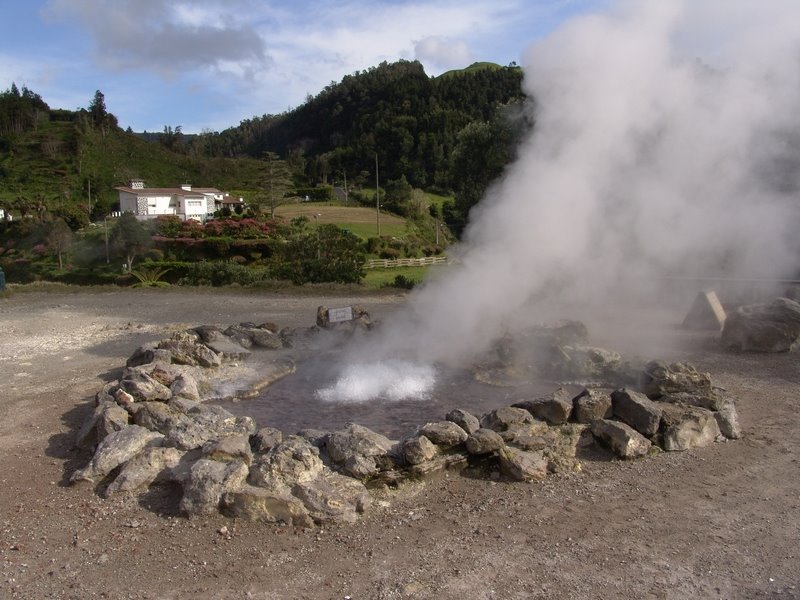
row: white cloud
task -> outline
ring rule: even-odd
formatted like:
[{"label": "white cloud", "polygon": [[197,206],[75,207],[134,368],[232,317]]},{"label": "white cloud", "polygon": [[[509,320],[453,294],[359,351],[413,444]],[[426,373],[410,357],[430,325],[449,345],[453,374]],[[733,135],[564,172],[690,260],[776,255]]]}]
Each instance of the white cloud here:
[{"label": "white cloud", "polygon": [[438,36],[430,36],[418,41],[415,45],[414,50],[415,58],[421,62],[430,64],[438,69],[449,69],[463,67],[467,66],[472,60],[472,55],[467,44],[463,40],[452,41],[444,39]]}]

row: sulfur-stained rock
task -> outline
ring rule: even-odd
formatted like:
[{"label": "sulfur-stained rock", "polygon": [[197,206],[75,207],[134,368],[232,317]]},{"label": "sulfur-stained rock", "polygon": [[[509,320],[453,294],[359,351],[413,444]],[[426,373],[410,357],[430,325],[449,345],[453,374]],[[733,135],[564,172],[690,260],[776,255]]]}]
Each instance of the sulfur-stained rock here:
[{"label": "sulfur-stained rock", "polygon": [[720,430],[713,413],[705,409],[692,406],[676,404],[668,404],[663,407],[661,429],[660,433],[663,447],[665,451],[682,451],[697,447],[704,447],[714,442],[720,434]]},{"label": "sulfur-stained rock", "polygon": [[249,466],[253,460],[253,455],[249,441],[249,434],[225,437],[215,440],[210,440],[203,445],[202,450],[204,458],[225,462],[236,460],[240,460]]},{"label": "sulfur-stained rock", "polygon": [[288,490],[282,488],[277,490],[266,489],[245,484],[236,490],[225,492],[221,499],[221,509],[223,513],[230,517],[247,521],[264,522],[279,522],[299,527],[313,527],[313,521],[301,500],[291,495]]},{"label": "sulfur-stained rock", "polygon": [[312,481],[296,484],[292,490],[293,495],[302,501],[311,518],[318,524],[324,524],[334,522],[355,522],[360,514],[366,510],[372,501],[365,486],[357,480],[326,470],[321,476]]},{"label": "sulfur-stained rock", "polygon": [[664,395],[682,393],[704,396],[711,395],[713,388],[709,373],[701,373],[693,366],[685,362],[678,362],[669,364],[662,361],[651,361],[645,365],[641,383],[643,393],[651,398],[657,398]]}]

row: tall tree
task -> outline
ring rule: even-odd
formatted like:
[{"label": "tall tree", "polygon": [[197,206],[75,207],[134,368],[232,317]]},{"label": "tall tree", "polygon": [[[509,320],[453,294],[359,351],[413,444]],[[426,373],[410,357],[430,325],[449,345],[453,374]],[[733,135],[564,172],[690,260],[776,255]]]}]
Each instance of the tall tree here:
[{"label": "tall tree", "polygon": [[70,248],[74,240],[74,235],[71,229],[63,219],[58,218],[51,222],[46,238],[46,243],[47,247],[57,258],[59,266],[59,270],[63,270],[63,256]]},{"label": "tall tree", "polygon": [[111,233],[111,245],[125,260],[126,270],[130,271],[133,265],[134,259],[144,253],[150,246],[152,242],[151,236],[144,225],[131,213],[126,212],[118,219]]}]

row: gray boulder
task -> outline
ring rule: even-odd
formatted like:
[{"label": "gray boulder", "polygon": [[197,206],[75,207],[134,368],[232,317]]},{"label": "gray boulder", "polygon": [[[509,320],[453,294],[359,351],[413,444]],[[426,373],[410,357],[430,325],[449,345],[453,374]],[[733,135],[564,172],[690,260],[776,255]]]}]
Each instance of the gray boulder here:
[{"label": "gray boulder", "polygon": [[788,298],[779,298],[769,303],[763,303],[741,306],[729,314],[722,330],[721,341],[724,346],[731,349],[747,352],[785,352],[795,350],[800,344],[800,304]]},{"label": "gray boulder", "polygon": [[481,427],[493,430],[499,432],[505,431],[514,424],[529,423],[533,421],[533,417],[529,411],[518,407],[509,406],[496,409],[487,413],[481,417],[480,422]]},{"label": "gray boulder", "polygon": [[471,433],[466,441],[466,450],[471,455],[480,455],[489,454],[502,449],[506,444],[500,434],[490,429],[480,428]]},{"label": "gray boulder", "polygon": [[612,406],[614,415],[644,435],[649,437],[658,431],[661,418],[662,407],[648,398],[643,394],[623,388],[612,392]]},{"label": "gray boulder", "polygon": [[225,462],[239,460],[250,466],[253,460],[253,454],[250,446],[248,433],[243,435],[229,436],[206,442],[202,447],[202,453],[204,458]]},{"label": "gray boulder", "polygon": [[331,460],[338,464],[342,464],[353,456],[375,457],[387,454],[392,448],[393,442],[386,437],[360,425],[349,423],[342,429],[329,434],[326,438],[325,449]]},{"label": "gray boulder", "polygon": [[254,434],[251,439],[251,446],[254,452],[259,453],[267,452],[283,441],[283,433],[278,429],[270,427],[263,427]]},{"label": "gray boulder", "polygon": [[360,482],[356,480],[331,471],[325,471],[321,476],[310,482],[298,483],[292,490],[293,495],[301,501],[315,523],[322,524],[344,522],[352,523],[369,507],[371,499],[366,487]]},{"label": "gray boulder", "polygon": [[518,402],[512,405],[513,407],[522,408],[528,411],[536,418],[547,422],[554,425],[566,423],[570,418],[573,407],[572,396],[566,389],[560,387],[549,396],[529,401]]},{"label": "gray boulder", "polygon": [[541,452],[530,452],[512,448],[504,447],[498,451],[498,455],[501,472],[511,479],[517,481],[524,481],[541,480],[545,478],[547,474],[547,461]]},{"label": "gray boulder", "polygon": [[197,382],[193,377],[187,374],[181,374],[171,383],[170,388],[173,398],[178,397],[196,401],[200,401],[200,395]]},{"label": "gray boulder", "polygon": [[454,423],[460,427],[469,434],[470,434],[480,428],[480,422],[477,417],[468,412],[461,409],[454,409],[445,416],[445,419]]},{"label": "gray boulder", "polygon": [[141,370],[135,369],[128,369],[120,382],[120,388],[130,394],[137,402],[146,401],[167,401],[173,396],[170,388],[162,384],[149,374]]},{"label": "gray boulder", "polygon": [[667,451],[683,451],[697,447],[704,447],[714,442],[720,434],[720,430],[713,413],[705,409],[688,405],[668,404],[663,407],[661,431],[661,440],[663,449]]},{"label": "gray boulder", "polygon": [[222,495],[239,488],[245,483],[249,470],[246,464],[241,461],[222,462],[204,459],[200,459],[193,463],[183,486],[183,495],[180,502],[180,508],[187,516],[206,515],[218,512]]},{"label": "gray boulder", "polygon": [[178,365],[197,366],[208,368],[214,368],[220,366],[222,361],[219,355],[208,347],[201,343],[194,341],[183,339],[169,339],[159,343],[158,349],[163,350],[168,352],[170,356],[170,362]]},{"label": "gray boulder", "polygon": [[718,411],[713,413],[719,427],[721,433],[725,438],[732,439],[739,439],[742,435],[742,433],[738,418],[738,414],[736,410],[733,400],[725,400]]},{"label": "gray boulder", "polygon": [[590,427],[594,436],[608,447],[617,456],[624,459],[629,459],[644,456],[650,451],[653,444],[636,430],[622,422],[604,419],[600,419],[593,422]]},{"label": "gray boulder", "polygon": [[573,399],[573,413],[575,420],[579,423],[589,424],[598,419],[606,419],[611,417],[613,413],[611,396],[608,390],[596,389],[585,389]]},{"label": "gray boulder", "polygon": [[298,483],[305,483],[315,479],[323,472],[323,463],[319,456],[319,449],[311,445],[304,439],[297,436],[289,436],[265,454],[257,456],[250,468],[249,482],[254,485],[270,489],[290,488]]},{"label": "gray boulder", "polygon": [[162,447],[148,447],[125,463],[117,476],[105,490],[105,496],[109,497],[115,493],[136,491],[147,487],[154,482],[163,479],[169,479],[170,470],[178,465],[184,453],[174,448]]},{"label": "gray boulder", "polygon": [[399,446],[399,453],[402,461],[409,465],[416,465],[433,459],[438,453],[437,447],[424,435],[417,435],[402,441]]},{"label": "gray boulder", "polygon": [[449,448],[456,446],[465,442],[468,436],[467,432],[451,420],[427,423],[418,429],[418,434],[423,435],[435,445],[445,448]]},{"label": "gray boulder", "polygon": [[128,461],[149,446],[159,445],[163,439],[163,435],[135,425],[131,425],[120,430],[109,434],[98,446],[93,457],[88,465],[84,468],[74,472],[69,480],[72,484],[80,481],[97,482],[106,476],[119,466]]},{"label": "gray boulder", "polygon": [[713,387],[709,373],[702,373],[690,364],[683,362],[668,364],[662,361],[651,361],[645,365],[641,383],[642,390],[648,397],[657,398],[666,395],[684,393],[702,396],[707,396],[713,394]]},{"label": "gray boulder", "polygon": [[130,413],[124,408],[115,403],[106,403],[96,423],[96,439],[98,443],[103,441],[109,435],[126,427],[130,424]]},{"label": "gray boulder", "polygon": [[200,404],[191,408],[183,415],[177,421],[168,431],[165,438],[165,445],[176,447],[183,450],[189,450],[200,447],[209,440],[241,435],[252,435],[256,429],[255,421],[249,416],[237,417],[221,407]]}]

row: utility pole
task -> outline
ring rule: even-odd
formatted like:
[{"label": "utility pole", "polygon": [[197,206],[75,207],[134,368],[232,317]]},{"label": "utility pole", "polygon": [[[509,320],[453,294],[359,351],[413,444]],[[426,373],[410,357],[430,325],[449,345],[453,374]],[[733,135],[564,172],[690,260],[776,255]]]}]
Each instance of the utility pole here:
[{"label": "utility pole", "polygon": [[379,181],[378,160],[378,156],[376,152],[375,156],[376,174],[376,214],[377,232],[377,236],[380,237],[380,211],[379,188]]}]

